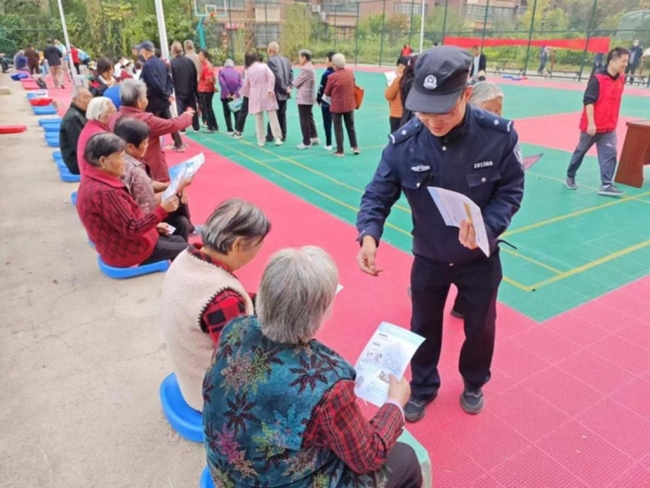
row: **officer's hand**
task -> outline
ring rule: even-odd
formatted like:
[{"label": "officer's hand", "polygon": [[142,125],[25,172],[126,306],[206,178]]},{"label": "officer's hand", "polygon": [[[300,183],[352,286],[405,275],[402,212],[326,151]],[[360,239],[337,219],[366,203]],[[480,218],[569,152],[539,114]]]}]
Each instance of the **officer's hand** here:
[{"label": "officer's hand", "polygon": [[595,124],[589,124],[587,130],[588,135],[593,136],[596,134],[597,130],[597,128]]},{"label": "officer's hand", "polygon": [[465,247],[472,250],[476,249],[477,247],[475,230],[473,224],[465,220],[463,220],[460,225],[459,238],[460,243]]},{"label": "officer's hand", "polygon": [[389,380],[390,382],[388,392],[388,399],[396,402],[403,406],[405,406],[409,399],[410,398],[411,390],[409,383],[404,376],[399,382],[393,375],[390,375]]},{"label": "officer's hand", "polygon": [[376,242],[372,236],[365,236],[362,242],[362,246],[357,256],[357,261],[361,271],[372,276],[377,276],[383,271],[380,269],[376,269],[375,263],[377,248]]}]

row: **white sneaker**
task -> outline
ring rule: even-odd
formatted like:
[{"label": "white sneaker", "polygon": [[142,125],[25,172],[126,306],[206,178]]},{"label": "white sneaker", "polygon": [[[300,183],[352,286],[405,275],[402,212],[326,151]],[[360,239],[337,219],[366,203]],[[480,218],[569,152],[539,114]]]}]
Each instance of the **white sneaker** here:
[{"label": "white sneaker", "polygon": [[256,144],[260,147],[265,147],[265,143],[263,142],[259,142]]},{"label": "white sneaker", "polygon": [[328,146],[327,144],[325,147],[324,145],[324,150],[329,151],[333,150],[332,149],[332,146],[330,145]]},{"label": "white sneaker", "polygon": [[304,150],[304,149],[308,149],[312,147],[311,145],[306,145],[303,143],[301,143],[297,145],[297,149]]},{"label": "white sneaker", "polygon": [[315,138],[311,139],[311,144],[314,145],[319,145],[320,143],[320,142],[319,138]]},{"label": "white sneaker", "polygon": [[283,140],[282,142],[281,138],[277,138],[275,141],[275,146],[282,146],[283,144]]}]

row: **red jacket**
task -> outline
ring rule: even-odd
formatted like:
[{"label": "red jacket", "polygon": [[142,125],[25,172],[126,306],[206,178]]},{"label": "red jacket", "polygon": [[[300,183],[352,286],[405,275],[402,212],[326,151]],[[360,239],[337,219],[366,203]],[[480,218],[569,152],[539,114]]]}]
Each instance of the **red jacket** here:
[{"label": "red jacket", "polygon": [[345,69],[338,69],[328,77],[327,84],[325,90],[325,95],[331,97],[330,108],[330,113],[345,113],[354,111],[356,109],[355,86],[355,80],[354,75],[351,70]]},{"label": "red jacket", "polygon": [[[594,104],[594,120],[598,133],[613,132],[617,127],[621,104],[625,83],[625,75],[620,75],[615,78],[606,73],[596,73],[589,84],[597,84],[597,98]],[[586,132],[588,127],[588,120],[586,114],[586,109],[583,109],[580,125],[581,132]],[[586,94],[590,90],[589,85]],[[585,105],[589,104],[585,99]]]},{"label": "red jacket", "polygon": [[88,141],[92,136],[99,133],[106,132],[106,128],[100,123],[96,121],[89,120],[80,133],[77,145],[77,161],[79,166],[80,174],[84,177],[86,169],[91,166],[86,160],[84,156],[85,149]]},{"label": "red jacket", "polygon": [[159,237],[156,225],[167,217],[167,212],[159,205],[152,213],[145,215],[130,195],[124,183],[118,178],[109,175],[98,168],[88,165],[79,187],[77,197],[76,209],[91,241],[104,262],[109,265],[117,267],[129,267],[139,265],[151,255]]},{"label": "red jacket", "polygon": [[108,124],[109,130],[113,131],[118,120],[123,116],[133,117],[146,123],[150,130],[149,143],[147,151],[143,159],[151,171],[153,181],[166,182],[170,180],[169,175],[168,166],[166,162],[165,153],[160,142],[159,137],[179,131],[191,126],[193,117],[186,113],[169,120],[157,117],[150,113],[142,111],[136,108],[122,105],[117,113],[112,116]]}]

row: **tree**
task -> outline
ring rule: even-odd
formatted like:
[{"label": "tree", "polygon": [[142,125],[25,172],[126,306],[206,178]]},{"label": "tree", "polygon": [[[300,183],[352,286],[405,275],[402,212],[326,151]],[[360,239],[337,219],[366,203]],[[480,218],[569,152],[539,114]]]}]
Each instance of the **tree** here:
[{"label": "tree", "polygon": [[308,5],[297,3],[295,4],[289,4],[284,7],[284,23],[282,27],[281,38],[281,43],[283,51],[286,55],[295,59],[298,57],[298,50],[309,47],[312,33],[312,15]]}]

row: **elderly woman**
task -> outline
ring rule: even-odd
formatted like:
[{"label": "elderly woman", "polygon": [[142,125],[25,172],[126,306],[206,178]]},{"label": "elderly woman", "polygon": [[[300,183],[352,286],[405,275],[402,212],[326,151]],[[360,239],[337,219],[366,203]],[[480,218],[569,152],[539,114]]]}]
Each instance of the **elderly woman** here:
[{"label": "elderly woman", "polygon": [[103,261],[110,266],[121,267],[130,267],[165,260],[172,260],[186,248],[186,243],[180,236],[160,236],[155,227],[166,218],[168,214],[178,208],[179,200],[175,195],[164,201],[152,212],[145,215],[129,193],[121,178],[125,169],[124,156],[125,143],[118,136],[108,133],[97,133],[89,139],[84,155],[88,163],[78,191],[76,208],[89,237]]},{"label": "elderly woman", "polygon": [[77,157],[80,174],[83,176],[88,165],[84,155],[87,143],[92,136],[99,133],[108,131],[108,120],[115,114],[116,109],[111,100],[105,97],[94,97],[88,104],[86,110],[86,123],[79,135],[77,145]]},{"label": "elderly woman", "polygon": [[230,109],[229,103],[234,99],[239,97],[239,93],[242,86],[242,79],[241,75],[234,67],[234,63],[232,59],[227,59],[224,64],[224,66],[219,72],[218,78],[220,89],[222,106],[228,134],[234,132],[232,120],[233,113]]},{"label": "elderly woman", "polygon": [[354,110],[356,109],[355,86],[355,79],[352,71],[345,69],[346,60],[343,54],[338,53],[333,56],[332,60],[335,70],[335,72],[329,76],[325,90],[325,96],[329,98],[330,110],[332,116],[337,147],[334,155],[340,157],[344,156],[343,130],[342,125],[344,120],[347,131],[349,142],[355,155],[360,154],[357,142],[356,133],[354,123]]},{"label": "elderly woman", "polygon": [[316,77],[315,70],[312,63],[312,53],[308,50],[304,49],[299,51],[299,56],[301,68],[299,74],[293,82],[293,86],[297,89],[297,101],[302,137],[302,142],[296,147],[299,149],[306,149],[319,143],[319,141],[313,114],[313,106],[316,102],[316,93],[315,89],[316,81]]},{"label": "elderly woman", "polygon": [[474,106],[495,114],[501,117],[502,113],[504,94],[497,84],[487,81],[482,81],[477,83],[473,87],[471,96],[469,103]]},{"label": "elderly woman", "polygon": [[203,246],[197,245],[191,246],[177,258],[166,274],[163,287],[161,320],[168,351],[172,360],[182,395],[189,406],[198,411],[203,409],[204,395],[202,391],[203,380],[224,326],[230,321],[242,315],[254,314],[253,301],[234,274],[256,257],[270,229],[270,223],[260,209],[250,203],[239,200],[230,200],[221,204],[206,221],[202,235]]},{"label": "elderly woman", "polygon": [[168,119],[157,117],[149,112],[145,112],[148,102],[146,84],[140,80],[130,79],[121,83],[120,98],[122,104],[119,111],[109,120],[109,129],[113,130],[118,120],[124,116],[133,117],[146,123],[150,130],[148,147],[143,159],[150,171],[153,180],[163,182],[169,182],[169,171],[164,152],[159,137],[182,130],[192,125],[192,120],[194,112],[193,108],[188,108],[185,113],[176,118]]},{"label": "elderly woman", "polygon": [[264,123],[264,113],[266,112],[268,116],[271,130],[276,146],[282,146],[282,133],[277,114],[278,104],[275,94],[275,77],[273,73],[267,65],[261,61],[261,55],[258,54],[253,62],[247,71],[244,84],[241,90],[242,95],[248,97],[248,113],[255,116],[257,141],[259,147],[264,147],[266,139]]},{"label": "elderly woman", "polygon": [[408,446],[397,442],[404,425],[402,409],[411,392],[406,378],[399,381],[391,377],[387,400],[371,421],[366,420],[357,403],[355,393],[355,370],[342,357],[314,338],[331,311],[338,283],[338,271],[332,259],[320,248],[306,247],[298,250],[286,249],[273,256],[265,269],[256,301],[258,317],[242,317],[232,321],[224,328],[212,365],[208,370],[203,385],[205,403],[203,413],[205,444],[211,474],[217,486],[245,486],[253,480],[262,486],[331,487],[421,487],[422,474],[414,451]]}]

